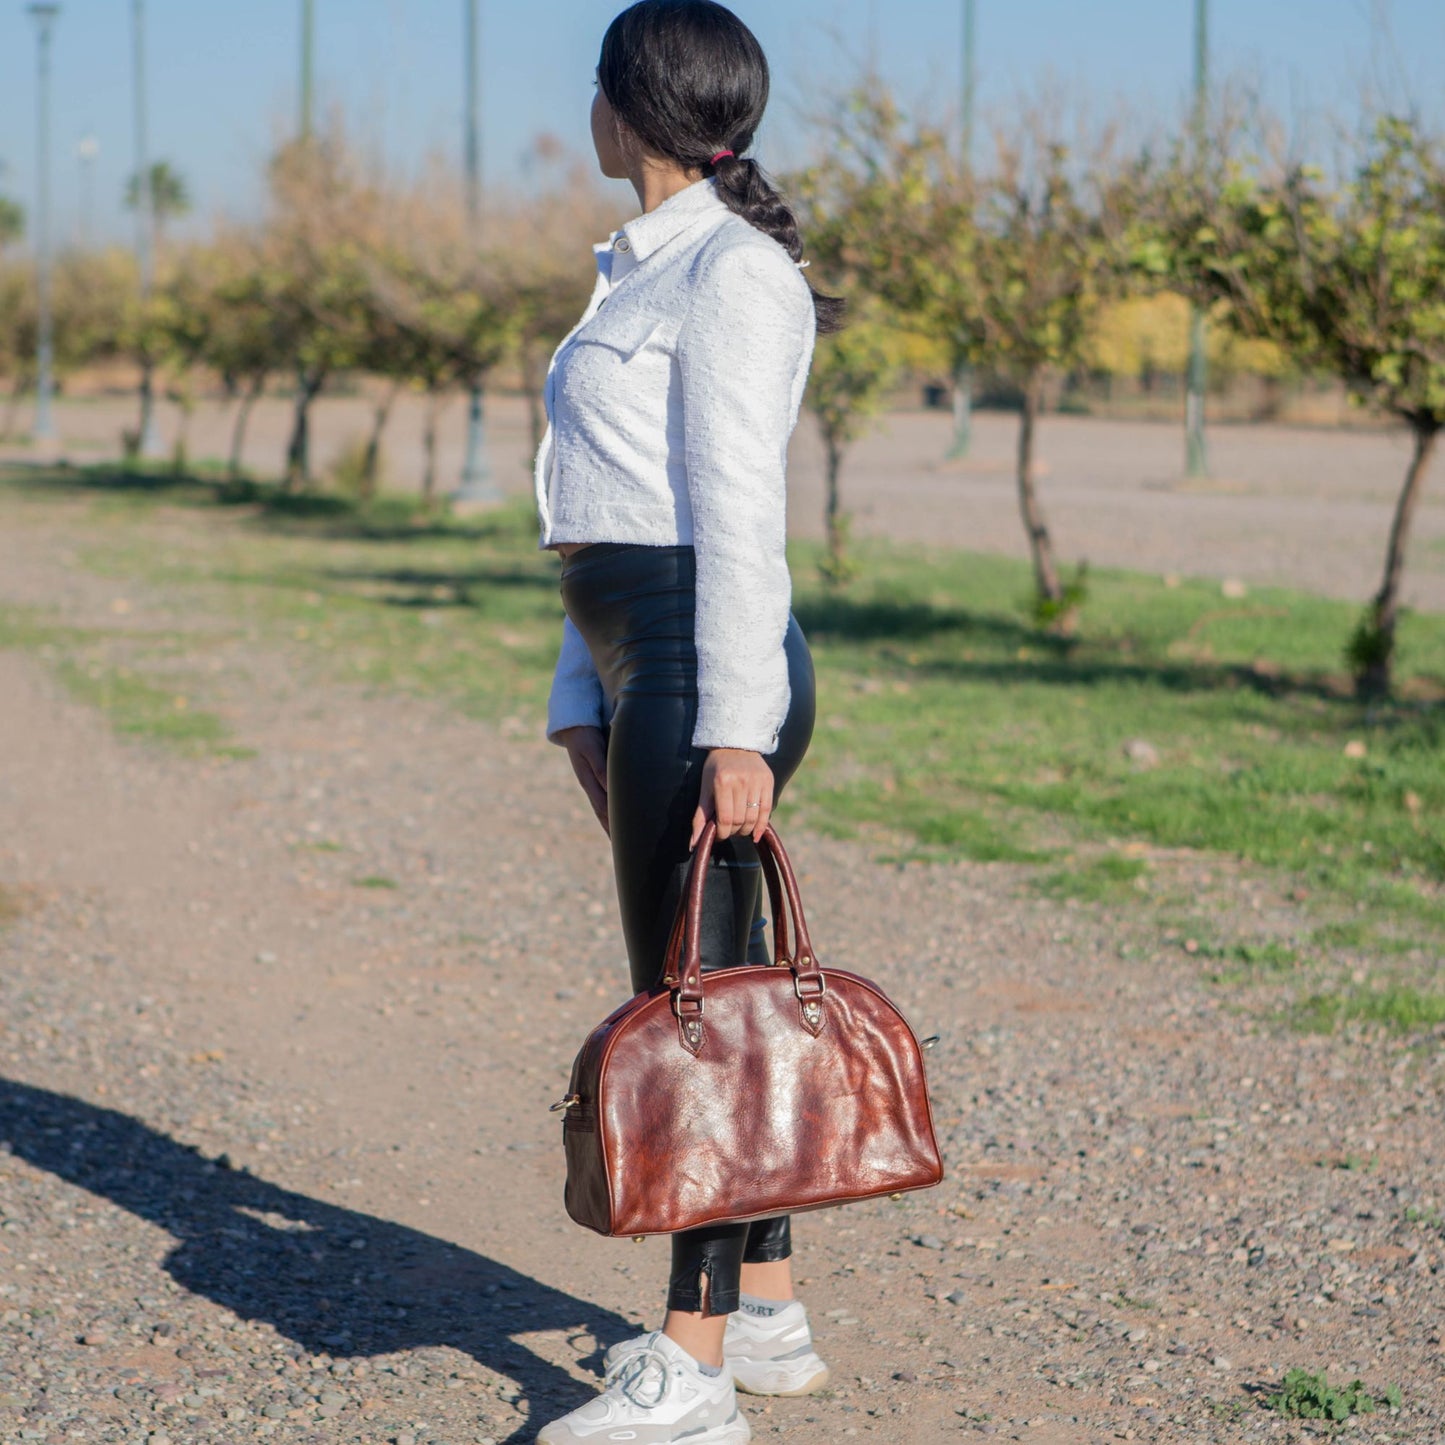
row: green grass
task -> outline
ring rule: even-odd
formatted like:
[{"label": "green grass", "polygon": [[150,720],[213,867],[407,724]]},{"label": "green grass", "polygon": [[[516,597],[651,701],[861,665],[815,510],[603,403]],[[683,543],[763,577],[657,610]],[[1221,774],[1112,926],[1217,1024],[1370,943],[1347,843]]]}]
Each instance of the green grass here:
[{"label": "green grass", "polygon": [[80,629],[53,622],[35,609],[0,606],[0,648],[31,649],[49,663],[71,696],[104,712],[118,733],[171,747],[187,753],[237,757],[248,755],[246,749],[232,745],[228,728],[217,715],[194,705],[189,683],[183,675],[159,676],[110,659],[108,652],[120,652],[147,664],[177,652],[177,638],[167,634],[141,634]]},{"label": "green grass", "polygon": [[71,695],[102,710],[120,735],[145,739],[192,753],[218,753],[226,750],[235,756],[240,750],[226,747],[229,734],[224,722],[214,714],[192,706],[188,695],[163,687],[125,667],[110,667],[66,659],[56,670]]},{"label": "green grass", "polygon": [[1048,873],[1032,881],[1034,889],[1044,897],[1102,903],[1117,901],[1138,892],[1138,883],[1149,874],[1148,865],[1141,860],[1110,855],[1078,864],[1070,868]]},{"label": "green grass", "polygon": [[397,890],[400,886],[397,881],[385,875],[364,875],[353,880],[355,886],[366,889],[381,890]]},{"label": "green grass", "polygon": [[1445,1022],[1445,992],[1426,991],[1406,984],[1392,983],[1377,989],[1363,989],[1347,992],[1317,992],[1300,1001],[1294,1008],[1294,1023],[1305,1032],[1332,1033],[1343,1024],[1353,1022],[1376,1025],[1399,1034],[1415,1033],[1434,1028]]},{"label": "green grass", "polygon": [[[1095,570],[1079,638],[1066,643],[1040,634],[1028,620],[1029,571],[1012,559],[870,542],[855,547],[861,575],[841,591],[818,580],[818,548],[794,547],[795,607],[817,659],[821,718],[808,759],[790,788],[787,815],[824,832],[865,838],[893,856],[1054,865],[1036,884],[1048,896],[1104,904],[1142,898],[1146,864],[1114,852],[1126,840],[1235,857],[1278,871],[1282,882],[1319,905],[1363,909],[1358,947],[1385,950],[1402,927],[1428,940],[1445,933],[1445,618],[1407,613],[1400,624],[1398,698],[1367,707],[1352,696],[1341,658],[1359,612],[1357,606],[1271,588],[1229,601],[1212,581],[1172,586],[1138,573]],[[441,698],[517,733],[539,734],[561,618],[554,558],[538,553],[529,503],[510,504],[476,521],[424,516],[408,498],[361,508],[337,496],[287,498],[270,489],[93,469],[0,483],[16,505],[63,495],[86,499],[90,533],[80,554],[92,570],[161,585],[188,605],[218,611],[258,638],[294,643],[323,677]],[[146,526],[160,509],[198,511],[194,526]],[[1143,768],[1125,752],[1134,738],[1152,744],[1158,765]],[[1223,960],[1257,970],[1287,966],[1283,955]]]}]

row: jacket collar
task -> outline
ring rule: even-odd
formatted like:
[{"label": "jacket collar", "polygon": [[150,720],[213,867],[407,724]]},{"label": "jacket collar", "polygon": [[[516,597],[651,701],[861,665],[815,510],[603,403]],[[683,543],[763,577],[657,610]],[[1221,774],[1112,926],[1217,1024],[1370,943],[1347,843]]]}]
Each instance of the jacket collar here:
[{"label": "jacket collar", "polygon": [[616,247],[619,237],[625,238],[637,263],[641,263],[663,246],[705,220],[716,220],[728,213],[728,206],[717,196],[715,180],[705,178],[676,193],[655,209],[628,222],[611,239],[610,244]]}]

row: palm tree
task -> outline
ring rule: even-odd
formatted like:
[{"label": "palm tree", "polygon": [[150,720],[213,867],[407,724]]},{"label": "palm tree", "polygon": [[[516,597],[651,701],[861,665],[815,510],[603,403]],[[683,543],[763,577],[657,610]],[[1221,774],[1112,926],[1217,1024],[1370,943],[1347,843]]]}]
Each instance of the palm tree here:
[{"label": "palm tree", "polygon": [[[164,224],[171,219],[187,214],[191,208],[191,199],[184,178],[165,161],[158,161],[150,166],[150,186],[151,206],[157,244],[161,241]],[[141,177],[138,172],[127,181],[125,204],[129,210],[138,210],[141,204]]]}]

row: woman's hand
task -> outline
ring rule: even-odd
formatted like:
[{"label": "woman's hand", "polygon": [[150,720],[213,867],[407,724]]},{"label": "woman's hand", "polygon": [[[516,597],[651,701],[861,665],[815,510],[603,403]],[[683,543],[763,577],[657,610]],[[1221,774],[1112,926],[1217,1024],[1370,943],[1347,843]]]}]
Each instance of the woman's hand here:
[{"label": "woman's hand", "polygon": [[768,824],[772,810],[774,782],[772,771],[760,753],[741,749],[719,748],[710,751],[704,765],[700,803],[694,815],[690,848],[695,847],[707,819],[717,817],[717,839],[725,839],[735,834],[750,836],[755,843],[760,840]]},{"label": "woman's hand", "polygon": [[601,728],[584,725],[562,730],[556,734],[557,740],[565,747],[575,774],[604,831],[610,836],[607,785],[606,738]]}]

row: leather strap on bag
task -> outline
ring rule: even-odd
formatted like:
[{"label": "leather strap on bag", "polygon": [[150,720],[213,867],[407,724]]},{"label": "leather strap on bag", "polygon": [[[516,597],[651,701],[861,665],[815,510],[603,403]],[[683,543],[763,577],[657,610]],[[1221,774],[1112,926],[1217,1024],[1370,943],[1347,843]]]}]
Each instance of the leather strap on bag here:
[{"label": "leather strap on bag", "polygon": [[[758,845],[774,912],[776,957],[779,964],[786,962],[792,973],[794,989],[799,1001],[801,1027],[816,1037],[824,1027],[826,983],[808,932],[796,876],[778,835],[770,824]],[[680,1043],[692,1054],[699,1053],[705,1040],[703,979],[700,956],[702,903],[708,864],[716,838],[716,820],[708,820],[698,840],[665,957],[663,981],[673,988],[672,1008],[679,1022]],[[786,913],[791,913],[797,955],[789,958]],[[781,907],[785,895],[788,909]]]}]

